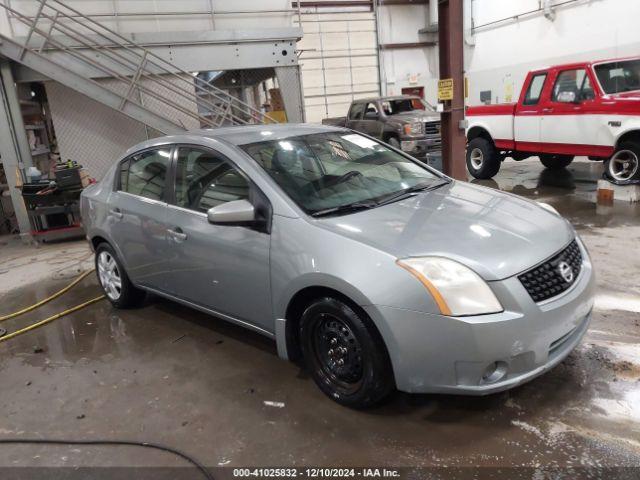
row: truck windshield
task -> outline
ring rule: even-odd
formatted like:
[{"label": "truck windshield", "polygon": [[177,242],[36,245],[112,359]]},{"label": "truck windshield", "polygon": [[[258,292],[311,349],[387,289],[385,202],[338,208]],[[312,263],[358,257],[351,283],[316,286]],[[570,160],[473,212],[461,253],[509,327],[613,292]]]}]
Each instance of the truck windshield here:
[{"label": "truck windshield", "polygon": [[352,132],[344,131],[295,136],[280,140],[264,141],[241,146],[278,184],[292,200],[306,212],[312,214],[331,210],[342,211],[351,206],[361,208],[373,208],[383,201],[403,192],[435,186],[447,182],[444,178],[373,139]]},{"label": "truck windshield", "polygon": [[636,60],[619,61],[597,65],[594,69],[601,86],[605,93],[609,94],[613,94],[637,90],[640,90],[640,59],[634,59]]},{"label": "truck windshield", "polygon": [[420,98],[405,98],[407,99],[385,100],[382,101],[382,107],[386,115],[391,115],[418,110],[434,111],[434,109]]}]

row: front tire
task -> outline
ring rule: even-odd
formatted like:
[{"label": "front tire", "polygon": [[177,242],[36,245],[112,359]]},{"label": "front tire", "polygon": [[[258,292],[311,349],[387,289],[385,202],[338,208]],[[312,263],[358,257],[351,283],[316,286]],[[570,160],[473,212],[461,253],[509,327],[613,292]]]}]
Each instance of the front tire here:
[{"label": "front tire", "polygon": [[501,160],[492,141],[486,139],[481,137],[477,137],[468,142],[466,153],[466,161],[468,170],[472,176],[478,179],[489,179],[495,176],[499,171],[501,164]]},{"label": "front tire", "polygon": [[540,154],[539,158],[544,167],[553,170],[558,170],[566,167],[571,164],[575,157],[568,155]]},{"label": "front tire", "polygon": [[631,141],[622,143],[610,159],[605,162],[605,170],[608,177],[619,182],[624,182],[636,180],[640,180],[640,143]]},{"label": "front tire", "polygon": [[394,390],[395,383],[386,348],[382,339],[367,317],[343,301],[330,297],[324,297],[313,302],[303,313],[300,326],[300,339],[302,352],[305,364],[318,386],[325,394],[338,403],[354,408],[365,408],[380,403]]},{"label": "front tire", "polygon": [[144,291],[135,287],[131,282],[113,248],[108,243],[102,243],[96,248],[95,259],[95,267],[100,285],[104,293],[113,306],[120,309],[130,308],[139,305],[144,299],[145,295]]}]

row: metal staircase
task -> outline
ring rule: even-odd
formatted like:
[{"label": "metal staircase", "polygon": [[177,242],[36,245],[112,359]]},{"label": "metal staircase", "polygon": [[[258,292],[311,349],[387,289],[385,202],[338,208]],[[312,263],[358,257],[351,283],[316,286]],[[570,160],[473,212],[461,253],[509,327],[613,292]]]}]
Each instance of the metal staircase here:
[{"label": "metal staircase", "polygon": [[12,17],[29,28],[25,38],[15,39],[0,34],[0,54],[112,108],[164,134],[179,133],[194,127],[209,128],[221,126],[276,122],[266,114],[204,80],[182,69],[149,50],[99,23],[88,16],[58,0],[40,0],[36,15],[29,16],[4,3],[0,4]]}]

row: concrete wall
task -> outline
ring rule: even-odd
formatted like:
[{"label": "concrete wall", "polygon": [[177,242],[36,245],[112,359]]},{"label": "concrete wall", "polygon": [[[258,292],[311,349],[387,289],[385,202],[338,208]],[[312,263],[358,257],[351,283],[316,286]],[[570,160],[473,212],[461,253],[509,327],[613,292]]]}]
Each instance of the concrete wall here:
[{"label": "concrete wall", "polygon": [[550,21],[541,14],[530,15],[517,20],[511,19],[492,26],[480,27],[484,24],[539,8],[539,0],[473,0],[473,21],[476,26],[474,46],[467,46],[465,50],[465,62],[470,82],[468,105],[480,104],[480,90],[492,90],[492,103],[507,101],[510,91],[513,100],[517,100],[525,75],[530,69],[574,61],[602,59],[640,54],[640,34],[637,26],[640,15],[640,2],[625,0],[589,0],[579,1],[555,9],[556,17],[554,21]]}]

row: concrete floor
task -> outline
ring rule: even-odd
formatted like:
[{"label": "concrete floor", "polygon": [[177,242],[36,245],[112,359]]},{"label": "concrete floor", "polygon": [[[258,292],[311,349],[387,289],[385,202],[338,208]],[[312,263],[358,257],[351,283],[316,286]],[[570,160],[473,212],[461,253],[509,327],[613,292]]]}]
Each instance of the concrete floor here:
[{"label": "concrete floor", "polygon": [[[552,204],[576,226],[589,249],[598,275],[598,296],[592,325],[582,345],[551,372],[515,390],[482,398],[451,396],[396,394],[387,405],[367,411],[353,411],[337,405],[322,394],[307,375],[296,366],[278,359],[274,343],[260,336],[170,302],[152,297],[141,310],[116,311],[105,301],[0,345],[0,437],[122,438],[164,443],[184,450],[209,466],[290,466],[294,465],[357,466],[526,466],[536,475],[546,468],[640,466],[640,259],[637,242],[640,237],[640,205],[620,204],[604,209],[592,202],[602,165],[578,160],[565,172],[544,171],[535,159],[517,163],[508,160],[494,181],[478,182]],[[0,314],[10,312],[53,293],[89,264],[87,244],[75,242],[32,248],[9,238],[0,249]],[[171,466],[184,464],[171,455],[132,448],[5,446],[0,449],[0,466],[71,466],[84,465]],[[99,290],[93,275],[67,295],[30,314],[2,324],[10,331],[97,295]],[[265,401],[284,402],[282,407],[268,406]],[[516,478],[515,470],[505,478]]]}]

